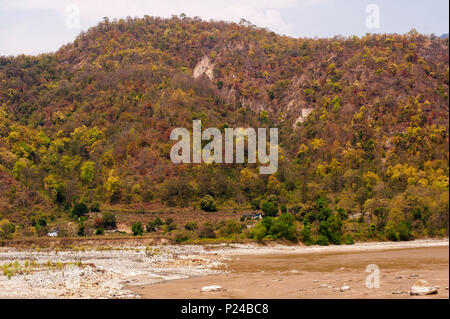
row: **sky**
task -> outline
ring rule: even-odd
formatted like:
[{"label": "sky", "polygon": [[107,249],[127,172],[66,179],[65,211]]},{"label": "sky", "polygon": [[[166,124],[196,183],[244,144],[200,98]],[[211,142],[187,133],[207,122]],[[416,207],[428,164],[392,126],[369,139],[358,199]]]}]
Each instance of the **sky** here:
[{"label": "sky", "polygon": [[355,35],[361,36],[367,33],[405,33],[414,28],[421,33],[441,35],[449,32],[449,0],[275,0],[161,0],[103,0],[0,0],[0,55],[36,54],[55,51],[63,45],[74,40],[79,33],[95,25],[105,17],[114,18],[153,16],[167,17],[184,13],[190,17],[198,16],[206,20],[212,19],[238,22],[243,18],[260,27],[264,27],[279,34],[295,37],[332,37],[336,35],[350,36]]}]

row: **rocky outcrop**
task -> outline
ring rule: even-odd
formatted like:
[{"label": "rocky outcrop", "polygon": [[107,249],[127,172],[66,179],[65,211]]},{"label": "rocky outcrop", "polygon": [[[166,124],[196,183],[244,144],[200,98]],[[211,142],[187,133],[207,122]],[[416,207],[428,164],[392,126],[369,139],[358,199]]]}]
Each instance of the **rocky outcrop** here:
[{"label": "rocky outcrop", "polygon": [[196,79],[200,77],[204,74],[211,80],[215,79],[214,78],[214,74],[213,69],[214,69],[214,65],[210,60],[208,56],[204,56],[200,62],[196,65],[194,69],[193,74],[194,79]]}]

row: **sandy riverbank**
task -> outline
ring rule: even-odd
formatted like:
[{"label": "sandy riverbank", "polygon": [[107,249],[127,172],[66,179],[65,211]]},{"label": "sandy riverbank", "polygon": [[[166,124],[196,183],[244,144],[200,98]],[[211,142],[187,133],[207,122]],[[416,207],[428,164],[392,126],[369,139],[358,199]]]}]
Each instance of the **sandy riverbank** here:
[{"label": "sandy riverbank", "polygon": [[[140,246],[136,244],[111,245],[107,247],[87,247],[80,250],[30,249],[0,248],[0,298],[220,298],[401,298],[410,297],[406,293],[417,279],[424,279],[439,287],[439,294],[433,298],[448,298],[448,244],[448,240],[422,240],[402,243],[367,243],[344,246],[315,247],[278,245],[263,246],[254,244],[177,245]],[[373,262],[381,268],[381,289],[364,289],[365,267]],[[209,293],[200,293],[201,286],[220,285],[227,291]],[[346,283],[352,288],[343,294],[337,289]]]},{"label": "sandy riverbank", "polygon": [[[158,284],[136,286],[130,289],[144,298],[294,298],[449,298],[449,254],[448,241],[421,241],[401,243],[367,243],[348,246],[308,247],[298,247],[280,246],[270,247],[244,246],[222,250],[222,255],[232,255],[233,257],[227,264],[230,273],[171,281]],[[424,297],[409,296],[409,292],[412,285],[419,279],[424,279],[438,288],[438,294]],[[368,264],[376,264],[380,269],[380,289],[370,289],[366,287],[365,282],[368,275],[365,271]],[[226,290],[215,292],[201,292],[202,286],[220,285]],[[350,290],[341,293],[340,287],[349,286]]]}]

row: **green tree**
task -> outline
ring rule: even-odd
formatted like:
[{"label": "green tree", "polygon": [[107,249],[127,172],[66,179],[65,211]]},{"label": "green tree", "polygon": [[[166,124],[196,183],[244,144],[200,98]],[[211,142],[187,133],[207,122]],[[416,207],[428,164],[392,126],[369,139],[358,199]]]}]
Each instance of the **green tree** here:
[{"label": "green tree", "polygon": [[95,167],[96,163],[92,161],[87,161],[82,164],[81,169],[80,178],[83,184],[84,184],[88,186],[94,181],[96,173]]},{"label": "green tree", "polygon": [[199,205],[202,210],[209,212],[217,211],[217,205],[214,199],[211,195],[207,195],[201,199]]},{"label": "green tree", "polygon": [[143,226],[141,222],[137,222],[133,224],[132,225],[132,232],[134,236],[142,235],[144,230]]},{"label": "green tree", "polygon": [[102,212],[102,217],[101,222],[104,227],[108,229],[109,228],[115,228],[117,222],[116,217],[113,213],[109,212],[104,212],[103,214]]},{"label": "green tree", "polygon": [[272,196],[268,196],[268,198],[264,202],[261,207],[262,211],[264,212],[265,216],[269,217],[273,217],[277,216],[279,208],[278,205],[278,201],[276,197],[271,195]]},{"label": "green tree", "polygon": [[75,204],[71,212],[73,218],[76,219],[77,219],[88,214],[89,211],[87,206],[85,203],[81,202],[76,204]]}]

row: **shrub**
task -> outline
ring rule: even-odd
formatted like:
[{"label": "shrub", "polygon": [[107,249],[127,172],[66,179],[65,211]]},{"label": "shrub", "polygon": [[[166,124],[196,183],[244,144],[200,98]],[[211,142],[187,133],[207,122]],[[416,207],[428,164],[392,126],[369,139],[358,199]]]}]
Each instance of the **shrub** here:
[{"label": "shrub", "polygon": [[272,217],[273,217],[277,216],[278,212],[278,205],[275,201],[268,199],[262,205],[262,211],[264,212],[265,216]]},{"label": "shrub", "polygon": [[342,208],[338,208],[337,211],[337,215],[340,220],[347,220],[348,218],[348,213]]},{"label": "shrub", "polygon": [[176,243],[181,243],[187,241],[193,237],[193,233],[189,231],[177,231],[174,233],[174,237],[173,237]]},{"label": "shrub", "polygon": [[102,219],[100,218],[95,218],[94,223],[94,227],[97,228],[101,227],[103,226]]},{"label": "shrub", "polygon": [[211,195],[207,195],[201,199],[199,204],[200,208],[204,211],[209,212],[217,211],[217,205],[214,200],[214,199]]},{"label": "shrub", "polygon": [[216,238],[216,233],[215,235],[214,229],[211,224],[206,224],[201,228],[200,229],[198,233],[198,236],[201,238]]},{"label": "shrub", "polygon": [[78,236],[85,236],[85,225],[83,220],[80,220],[78,224],[78,230],[77,232]]},{"label": "shrub", "polygon": [[280,206],[280,210],[282,214],[286,214],[287,212],[287,208],[285,204],[283,204]]},{"label": "shrub", "polygon": [[116,217],[113,213],[109,212],[105,212],[103,213],[102,214],[102,219],[101,219],[103,227],[107,228],[115,228],[116,226]]},{"label": "shrub", "polygon": [[194,231],[198,229],[198,226],[196,222],[190,221],[191,222],[187,222],[184,226],[185,229],[189,231]]},{"label": "shrub", "polygon": [[317,241],[317,244],[322,246],[326,246],[329,245],[329,242],[327,237],[323,235],[320,235]]},{"label": "shrub", "polygon": [[132,232],[134,236],[142,235],[144,230],[143,226],[141,222],[137,222],[133,224],[132,225]]},{"label": "shrub", "polygon": [[411,226],[406,222],[402,222],[397,225],[397,229],[398,235],[399,240],[403,241],[407,241],[411,239]]},{"label": "shrub", "polygon": [[250,204],[252,208],[252,209],[259,210],[261,207],[261,202],[260,198],[253,198],[250,203]]},{"label": "shrub", "polygon": [[160,217],[156,217],[153,221],[148,223],[146,227],[146,231],[149,232],[155,232],[158,228],[164,224]]},{"label": "shrub", "polygon": [[399,240],[398,235],[394,228],[393,223],[390,221],[389,221],[386,226],[385,229],[385,233],[388,239],[392,241],[397,241]]},{"label": "shrub", "polygon": [[96,202],[92,204],[90,210],[92,212],[100,212],[100,204]]},{"label": "shrub", "polygon": [[72,210],[72,217],[75,219],[77,219],[88,214],[89,211],[87,205],[84,203],[83,202],[75,204]]},{"label": "shrub", "polygon": [[221,226],[219,227],[218,232],[220,237],[229,237],[233,235],[234,234],[240,234],[242,231],[242,225],[239,223],[235,221],[231,220],[226,220],[228,221],[223,222]]},{"label": "shrub", "polygon": [[287,239],[292,241],[296,240],[297,235],[296,230],[295,219],[293,215],[286,213],[277,218],[273,218],[271,226],[268,228],[268,235],[275,239]]},{"label": "shrub", "polygon": [[104,229],[102,227],[98,227],[96,230],[95,235],[104,235],[105,233]]},{"label": "shrub", "polygon": [[258,241],[262,241],[265,237],[267,233],[267,229],[266,228],[262,223],[259,223],[253,227],[250,231],[250,237]]},{"label": "shrub", "polygon": [[344,238],[344,242],[346,245],[350,245],[354,244],[354,239],[352,235],[350,234],[346,234]]},{"label": "shrub", "polygon": [[165,229],[170,232],[171,231],[175,230],[177,227],[177,226],[172,218],[168,218],[165,223],[167,228]]},{"label": "shrub", "polygon": [[304,226],[300,233],[300,240],[307,245],[312,245],[314,244],[314,240],[311,233],[311,226],[308,224]]},{"label": "shrub", "polygon": [[0,238],[7,239],[11,237],[11,236],[15,231],[15,225],[12,223],[7,219],[4,219],[0,220]]}]

